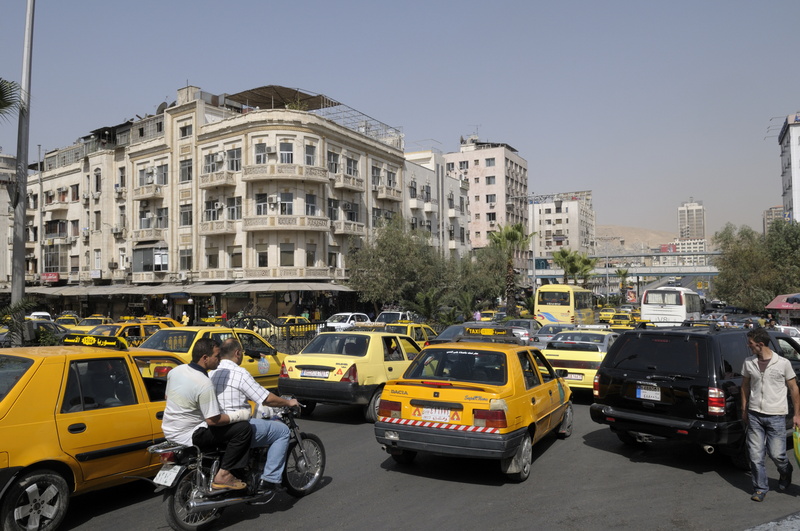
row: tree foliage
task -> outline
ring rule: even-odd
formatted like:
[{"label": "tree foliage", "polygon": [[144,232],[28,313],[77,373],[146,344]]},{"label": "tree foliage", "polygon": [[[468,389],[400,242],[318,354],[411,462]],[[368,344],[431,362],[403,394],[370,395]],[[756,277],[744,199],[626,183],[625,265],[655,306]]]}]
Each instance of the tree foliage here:
[{"label": "tree foliage", "polygon": [[0,78],[0,118],[7,117],[19,110],[20,100],[20,89],[17,83]]},{"label": "tree foliage", "polygon": [[517,317],[516,298],[516,274],[514,268],[514,259],[517,254],[525,250],[529,247],[530,241],[533,234],[527,236],[524,225],[519,223],[508,225],[500,226],[498,231],[489,233],[490,246],[499,249],[505,259],[505,289],[506,311],[508,316],[513,317]]}]

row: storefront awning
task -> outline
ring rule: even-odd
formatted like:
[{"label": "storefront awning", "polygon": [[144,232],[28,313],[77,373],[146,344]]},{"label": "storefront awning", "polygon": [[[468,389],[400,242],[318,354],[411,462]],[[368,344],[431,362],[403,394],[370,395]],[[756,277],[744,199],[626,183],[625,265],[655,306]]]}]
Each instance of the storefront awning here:
[{"label": "storefront awning", "polygon": [[797,294],[786,294],[782,295],[779,295],[765,307],[770,310],[800,310],[800,303],[795,302],[798,296]]},{"label": "storefront awning", "polygon": [[277,292],[300,291],[326,291],[353,292],[351,288],[338,284],[322,282],[236,282],[234,283],[200,283],[178,284],[167,283],[156,285],[119,284],[103,285],[33,286],[25,288],[26,293],[50,296],[82,296],[86,295],[99,296],[130,295],[167,295],[175,293],[184,293],[196,295],[224,293]]}]

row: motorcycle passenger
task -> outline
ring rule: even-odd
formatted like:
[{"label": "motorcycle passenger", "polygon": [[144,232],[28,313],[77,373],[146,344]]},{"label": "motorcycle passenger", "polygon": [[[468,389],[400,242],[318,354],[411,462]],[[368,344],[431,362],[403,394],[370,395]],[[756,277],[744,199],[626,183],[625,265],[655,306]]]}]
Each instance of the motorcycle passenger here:
[{"label": "motorcycle passenger", "polygon": [[[229,338],[223,342],[220,352],[220,366],[209,375],[215,388],[218,400],[223,411],[236,411],[249,406],[248,400],[261,405],[275,407],[291,407],[299,405],[296,399],[287,400],[270,392],[257,383],[248,371],[240,366],[244,355],[242,346],[236,338]],[[259,486],[259,493],[275,492],[280,489],[280,483],[286,459],[290,433],[288,426],[280,421],[267,420],[262,418],[251,418],[252,434],[251,445],[255,447],[269,447]]]},{"label": "motorcycle passenger", "polygon": [[219,344],[211,339],[201,338],[195,344],[192,351],[192,362],[186,365],[179,365],[167,373],[166,400],[162,424],[162,431],[168,441],[187,446],[196,445],[203,451],[225,447],[219,470],[212,481],[212,488],[220,490],[238,490],[246,488],[246,484],[235,477],[231,471],[245,467],[248,461],[252,428],[247,421],[250,417],[250,408],[223,413],[207,371],[216,369],[219,364]]}]

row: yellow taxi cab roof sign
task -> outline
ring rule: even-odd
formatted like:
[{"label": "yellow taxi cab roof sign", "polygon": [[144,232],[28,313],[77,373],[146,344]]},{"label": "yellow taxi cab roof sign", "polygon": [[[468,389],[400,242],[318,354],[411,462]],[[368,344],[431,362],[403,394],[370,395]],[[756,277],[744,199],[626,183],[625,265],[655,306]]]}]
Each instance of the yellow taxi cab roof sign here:
[{"label": "yellow taxi cab roof sign", "polygon": [[465,328],[465,335],[506,335],[513,334],[509,328],[491,327],[469,327]]},{"label": "yellow taxi cab roof sign", "polygon": [[62,340],[62,344],[67,345],[71,345],[93,347],[99,347],[120,350],[128,350],[128,345],[126,340],[122,337],[110,336],[103,336],[73,333],[65,336]]}]

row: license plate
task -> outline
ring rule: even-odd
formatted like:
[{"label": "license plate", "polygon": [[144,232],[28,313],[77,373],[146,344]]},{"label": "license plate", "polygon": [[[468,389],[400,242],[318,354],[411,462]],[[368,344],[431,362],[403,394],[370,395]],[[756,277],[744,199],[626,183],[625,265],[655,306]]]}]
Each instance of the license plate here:
[{"label": "license plate", "polygon": [[581,380],[583,379],[583,375],[578,373],[568,373],[565,379],[570,380]]},{"label": "license plate", "polygon": [[316,370],[308,369],[301,371],[301,377],[327,378],[329,375],[329,371],[325,370]]},{"label": "license plate", "polygon": [[170,464],[165,464],[157,474],[153,481],[158,485],[169,487],[173,486],[179,474],[185,467],[180,465]]},{"label": "license plate", "polygon": [[660,387],[656,386],[637,386],[636,397],[641,399],[650,400],[661,401],[661,392]]},{"label": "license plate", "polygon": [[423,408],[422,413],[422,420],[441,422],[449,422],[450,418],[450,410],[441,408]]}]

